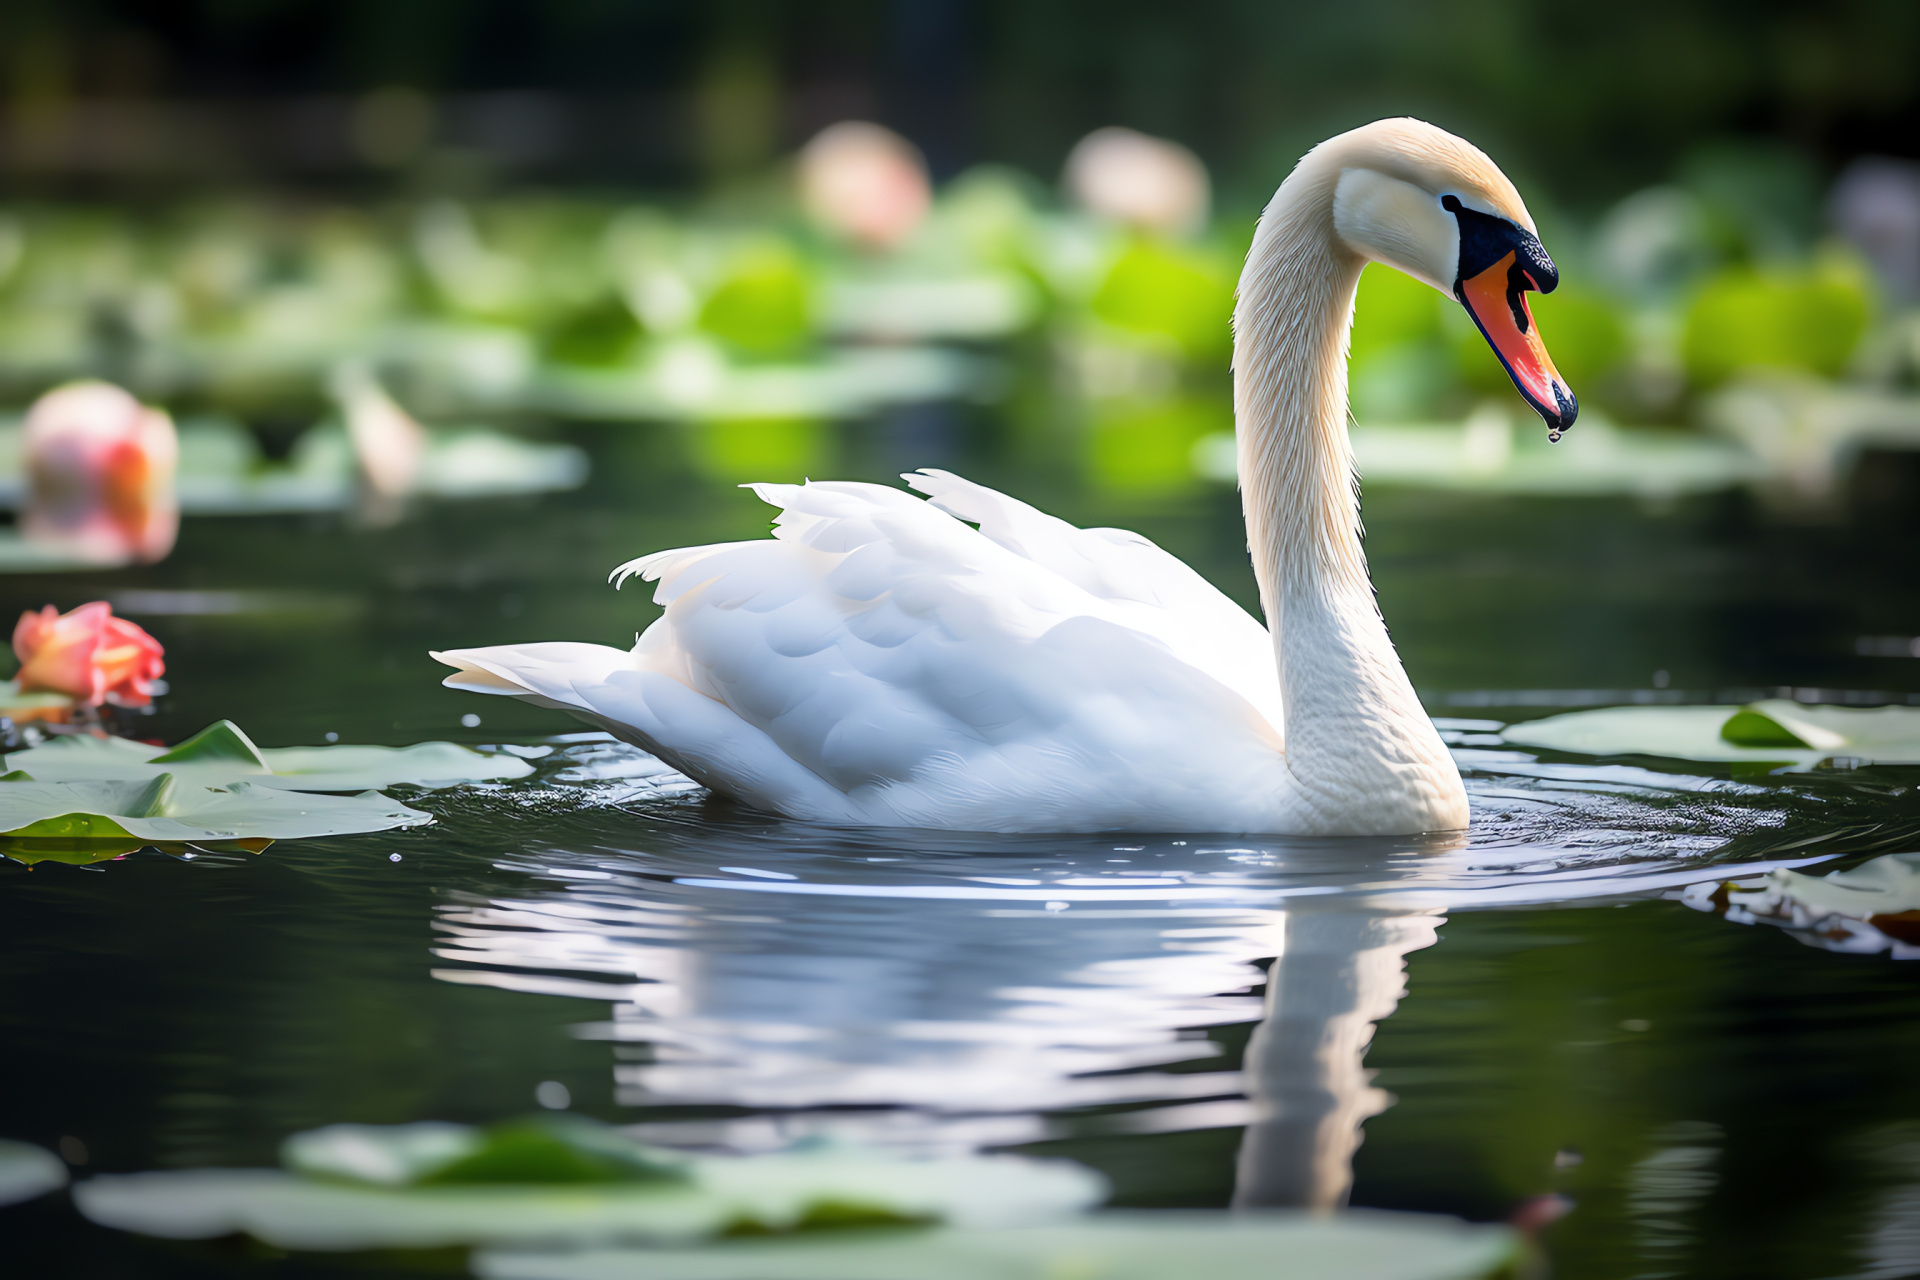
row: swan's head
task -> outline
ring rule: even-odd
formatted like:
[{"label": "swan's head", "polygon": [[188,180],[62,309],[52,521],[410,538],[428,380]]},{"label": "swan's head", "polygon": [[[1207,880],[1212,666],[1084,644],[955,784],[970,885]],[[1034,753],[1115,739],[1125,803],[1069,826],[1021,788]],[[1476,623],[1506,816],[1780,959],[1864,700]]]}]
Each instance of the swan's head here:
[{"label": "swan's head", "polygon": [[1491,161],[1473,145],[1422,121],[1401,119],[1376,122],[1322,144],[1326,163],[1337,168],[1333,202],[1334,231],[1352,252],[1395,268],[1456,298],[1472,317],[1524,397],[1544,419],[1554,440],[1573,424],[1579,408],[1575,397],[1555,369],[1529,310],[1527,291],[1553,292],[1559,276],[1515,187]]}]

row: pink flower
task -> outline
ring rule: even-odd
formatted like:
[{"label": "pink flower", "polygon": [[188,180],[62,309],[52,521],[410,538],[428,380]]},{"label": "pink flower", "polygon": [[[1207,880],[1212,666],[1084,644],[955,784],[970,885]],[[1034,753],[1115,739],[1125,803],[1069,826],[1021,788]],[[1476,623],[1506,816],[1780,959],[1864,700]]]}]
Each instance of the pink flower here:
[{"label": "pink flower", "polygon": [[81,381],[56,388],[43,395],[30,409],[25,422],[25,460],[31,488],[20,526],[29,540],[66,547],[82,558],[103,563],[161,560],[171,549],[178,531],[178,509],[173,490],[178,441],[171,419],[162,411],[146,407],[125,390],[101,381]]},{"label": "pink flower", "polygon": [[797,171],[803,204],[820,225],[868,249],[884,251],[896,248],[914,232],[928,212],[931,200],[929,181],[923,157],[909,141],[877,124],[846,120],[823,129],[802,150]]},{"label": "pink flower", "polygon": [[1210,202],[1210,180],[1203,162],[1185,146],[1120,127],[1105,127],[1088,134],[1075,145],[1066,161],[1065,182],[1078,204],[1097,217],[1163,235],[1192,235],[1206,226]]},{"label": "pink flower", "polygon": [[97,706],[107,701],[122,706],[144,706],[152,701],[153,684],[165,671],[162,646],[138,625],[114,616],[107,602],[91,602],[62,615],[51,606],[22,613],[13,636],[13,649],[22,666],[16,678],[21,691],[48,691],[66,694],[85,704]]}]

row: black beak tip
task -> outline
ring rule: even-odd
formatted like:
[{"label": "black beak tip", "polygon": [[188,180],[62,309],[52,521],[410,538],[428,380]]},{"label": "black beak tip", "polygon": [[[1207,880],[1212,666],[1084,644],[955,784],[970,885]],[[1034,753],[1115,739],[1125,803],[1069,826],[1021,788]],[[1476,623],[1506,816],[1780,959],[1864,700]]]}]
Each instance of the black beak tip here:
[{"label": "black beak tip", "polygon": [[1541,406],[1539,410],[1549,429],[1549,440],[1556,443],[1574,423],[1578,415],[1579,408],[1577,399],[1571,391],[1557,381],[1552,385],[1556,403],[1554,412]]}]

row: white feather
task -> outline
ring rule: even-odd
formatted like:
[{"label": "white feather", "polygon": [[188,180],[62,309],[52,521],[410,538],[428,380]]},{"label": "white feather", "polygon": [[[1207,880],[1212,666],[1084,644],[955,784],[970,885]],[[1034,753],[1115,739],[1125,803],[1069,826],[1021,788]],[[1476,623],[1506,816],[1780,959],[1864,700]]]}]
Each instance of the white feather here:
[{"label": "white feather", "polygon": [[[653,553],[615,571],[654,580],[665,611],[629,653],[601,646],[541,644],[452,651],[434,656],[460,668],[447,684],[571,710],[647,748],[698,780],[789,816],[831,823],[982,830],[1265,829],[1274,821],[1281,761],[1277,685],[1266,629],[1182,564],[1138,535],[1077,529],[1003,495],[940,472],[912,476],[941,506],[885,486],[851,483],[752,486],[779,511],[774,539]],[[1167,743],[1198,741],[1208,749],[1169,759]],[[947,509],[981,521],[977,531]]]}]

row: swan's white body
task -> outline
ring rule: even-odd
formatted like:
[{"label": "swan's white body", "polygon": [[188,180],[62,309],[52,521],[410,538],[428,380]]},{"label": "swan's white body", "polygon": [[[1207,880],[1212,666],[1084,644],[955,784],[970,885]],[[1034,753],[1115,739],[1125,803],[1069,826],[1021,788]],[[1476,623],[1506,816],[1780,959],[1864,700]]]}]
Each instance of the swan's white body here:
[{"label": "swan's white body", "polygon": [[1271,633],[1185,565],[1134,533],[1076,528],[994,491],[938,471],[906,477],[927,498],[860,482],[753,486],[780,513],[774,538],[654,553],[618,571],[656,580],[665,612],[630,650],[557,642],[436,653],[457,670],[445,683],[567,710],[651,751],[707,786],[774,813],[831,824],[1012,831],[1096,830],[1394,834],[1464,827],[1468,808],[1458,771],[1411,689],[1375,604],[1360,545],[1346,418],[1346,339],[1359,270],[1374,257],[1437,284],[1459,247],[1400,190],[1452,191],[1530,227],[1518,196],[1480,152],[1429,125],[1390,120],[1341,136],[1306,156],[1269,205],[1249,257],[1236,312],[1236,412],[1251,552]]}]

